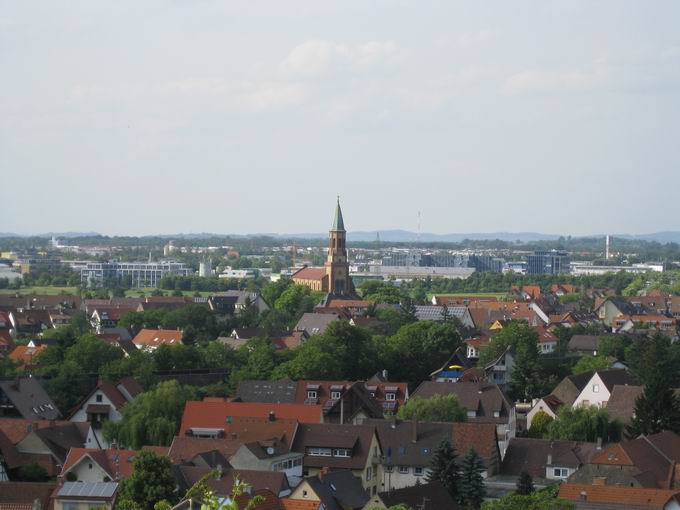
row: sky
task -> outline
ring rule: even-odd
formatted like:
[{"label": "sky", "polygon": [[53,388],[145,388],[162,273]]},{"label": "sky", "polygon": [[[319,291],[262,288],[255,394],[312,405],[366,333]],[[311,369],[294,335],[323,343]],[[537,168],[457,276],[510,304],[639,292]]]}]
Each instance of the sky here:
[{"label": "sky", "polygon": [[419,212],[422,232],[449,233],[528,231],[556,234],[646,233],[680,229],[680,8],[678,0],[443,1],[431,0],[248,1],[178,0],[55,1],[2,0],[0,15],[0,232],[34,233],[76,231],[121,235],[192,233],[281,233],[324,232],[330,227],[336,196],[340,195],[347,230],[417,229]]}]

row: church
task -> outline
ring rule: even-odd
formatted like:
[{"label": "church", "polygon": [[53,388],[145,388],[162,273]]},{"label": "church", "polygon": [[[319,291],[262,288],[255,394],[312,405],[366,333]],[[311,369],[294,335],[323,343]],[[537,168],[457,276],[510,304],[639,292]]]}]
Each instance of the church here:
[{"label": "church", "polygon": [[333,296],[350,298],[355,296],[355,289],[349,274],[349,265],[346,246],[346,233],[340,204],[338,199],[332,226],[329,232],[329,244],[327,260],[323,267],[305,267],[292,274],[292,280],[297,284],[308,286],[313,290],[325,292]]}]

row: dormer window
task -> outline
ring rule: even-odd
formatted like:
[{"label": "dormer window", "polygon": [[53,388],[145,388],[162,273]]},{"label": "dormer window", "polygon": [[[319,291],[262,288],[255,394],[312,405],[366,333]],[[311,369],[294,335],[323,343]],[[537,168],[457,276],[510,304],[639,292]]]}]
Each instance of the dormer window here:
[{"label": "dormer window", "polygon": [[315,390],[308,390],[307,393],[307,398],[310,399],[316,399],[317,397],[317,391]]},{"label": "dormer window", "polygon": [[476,417],[477,415],[477,414],[476,410],[468,410],[467,413],[467,417]]},{"label": "dormer window", "polygon": [[395,401],[396,399],[396,395],[397,394],[389,392],[391,393],[386,393],[386,400],[389,401]]},{"label": "dormer window", "polygon": [[340,399],[341,394],[340,391],[332,391],[331,394],[331,398],[332,400],[336,400]]}]

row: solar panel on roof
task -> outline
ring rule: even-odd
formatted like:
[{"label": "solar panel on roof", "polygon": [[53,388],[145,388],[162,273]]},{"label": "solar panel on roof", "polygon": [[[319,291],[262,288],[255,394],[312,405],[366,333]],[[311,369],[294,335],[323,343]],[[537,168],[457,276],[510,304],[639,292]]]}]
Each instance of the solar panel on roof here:
[{"label": "solar panel on roof", "polygon": [[59,491],[58,495],[68,497],[85,497],[108,498],[112,497],[116,492],[118,484],[114,482],[65,482]]}]

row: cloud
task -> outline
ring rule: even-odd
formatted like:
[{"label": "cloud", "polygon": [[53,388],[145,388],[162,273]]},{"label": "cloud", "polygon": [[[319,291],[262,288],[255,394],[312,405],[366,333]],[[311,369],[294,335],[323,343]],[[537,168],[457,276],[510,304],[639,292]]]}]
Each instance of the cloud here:
[{"label": "cloud", "polygon": [[77,83],[72,89],[71,96],[74,100],[90,100],[120,104],[127,104],[136,109],[146,109],[157,110],[166,108],[173,109],[181,108],[196,109],[206,108],[225,111],[242,111],[249,112],[273,110],[296,105],[304,99],[305,91],[302,85],[291,81],[270,79],[252,80],[231,80],[219,78],[205,78],[190,79],[155,82]]},{"label": "cloud", "polygon": [[578,70],[566,71],[540,70],[528,70],[514,74],[507,79],[503,86],[503,91],[507,94],[519,94],[535,92],[551,92],[577,90],[584,90],[592,88],[598,81],[598,76],[593,73],[589,73]]},{"label": "cloud", "polygon": [[334,65],[348,65],[355,69],[367,68],[386,56],[394,52],[398,46],[392,41],[372,41],[354,44],[332,42],[327,40],[311,39],[293,48],[284,61],[284,68],[289,71],[309,75],[316,75],[324,73]]}]

